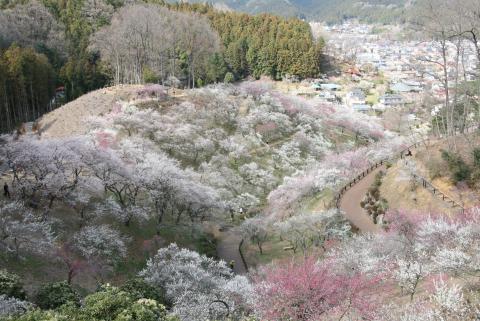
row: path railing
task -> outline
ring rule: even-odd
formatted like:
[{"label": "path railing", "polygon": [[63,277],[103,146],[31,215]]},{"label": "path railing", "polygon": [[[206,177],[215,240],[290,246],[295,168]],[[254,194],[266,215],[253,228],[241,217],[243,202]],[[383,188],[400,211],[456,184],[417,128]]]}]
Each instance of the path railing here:
[{"label": "path railing", "polygon": [[375,163],[355,177],[343,186],[340,190],[336,195],[333,201],[332,207],[339,209],[341,200],[344,194],[369,174],[378,168],[382,166],[387,163],[399,158],[403,158],[406,152],[410,151],[416,148],[422,144],[426,144],[431,139],[427,138],[427,139],[422,140],[411,145],[403,149],[399,152],[393,157],[387,158],[379,161]]},{"label": "path railing", "polygon": [[[402,150],[392,157],[381,160],[372,165],[344,185],[336,194],[332,202],[330,207],[339,209],[341,201],[345,193],[362,180],[369,174],[375,170],[379,167],[387,163],[395,160],[399,158],[402,159],[407,155],[406,153],[410,151],[419,147],[419,146],[428,144],[431,140],[429,136],[428,138],[418,141],[407,147]],[[443,200],[452,203],[455,207],[459,207],[464,212],[464,207],[454,200],[446,195],[431,183],[424,178],[417,175],[421,182],[423,187],[431,191],[436,195],[441,196]],[[459,133],[455,132],[455,136],[458,135],[471,132],[479,129],[479,125],[474,125],[466,128],[463,132]],[[445,139],[452,136],[444,137],[441,139]]]},{"label": "path railing", "polygon": [[431,183],[423,177],[416,174],[412,174],[412,175],[416,180],[421,182],[422,183],[422,187],[430,191],[435,195],[441,197],[443,201],[446,201],[447,203],[451,203],[453,207],[455,207],[459,208],[462,212],[463,213],[465,209],[462,205],[445,194],[438,188]]},{"label": "path railing", "polygon": [[374,164],[365,170],[345,185],[343,187],[336,195],[334,199],[334,207],[338,209],[339,207],[340,209],[340,203],[342,198],[344,194],[369,174],[379,167],[386,163],[382,159],[381,161]]}]

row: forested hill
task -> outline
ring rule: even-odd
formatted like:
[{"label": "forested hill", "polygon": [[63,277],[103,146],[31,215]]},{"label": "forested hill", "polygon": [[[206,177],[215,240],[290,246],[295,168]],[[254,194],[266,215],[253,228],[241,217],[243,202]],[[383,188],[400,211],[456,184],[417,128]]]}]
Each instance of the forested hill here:
[{"label": "forested hill", "polygon": [[[284,16],[293,16],[303,18],[310,20],[324,21],[332,23],[339,22],[345,19],[353,18],[357,18],[363,21],[385,23],[402,22],[407,15],[412,1],[404,0],[365,0],[361,1],[353,0],[215,0],[207,2],[212,2],[219,8],[237,10],[255,14],[260,13],[272,13]],[[204,0],[187,0],[190,2],[204,2]]]},{"label": "forested hill", "polygon": [[23,122],[32,121],[59,104],[63,100],[69,101],[83,94],[110,84],[129,84],[158,83],[190,88],[217,82],[240,80],[248,76],[258,77],[265,75],[278,80],[288,74],[302,78],[318,76],[323,42],[314,40],[307,22],[297,19],[288,19],[266,14],[259,16],[217,10],[211,5],[181,3],[168,3],[164,0],[138,1],[108,0],[0,0],[0,132],[11,130]]}]

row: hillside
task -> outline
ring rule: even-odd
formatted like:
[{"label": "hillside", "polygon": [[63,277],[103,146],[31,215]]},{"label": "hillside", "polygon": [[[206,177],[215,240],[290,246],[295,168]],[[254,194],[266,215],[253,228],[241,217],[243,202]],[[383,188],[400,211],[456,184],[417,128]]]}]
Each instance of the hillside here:
[{"label": "hillside", "polygon": [[90,117],[98,116],[110,113],[114,104],[118,101],[124,100],[129,101],[136,98],[138,90],[143,87],[135,84],[128,86],[120,86],[101,89],[91,92],[71,102],[66,104],[55,110],[45,115],[39,121],[41,135],[50,138],[59,138],[85,134],[88,132],[87,121]]},{"label": "hillside", "polygon": [[[181,246],[215,257],[217,253],[227,261],[237,249],[239,233],[235,227],[247,218],[255,216],[268,206],[267,196],[279,186],[286,177],[310,168],[315,162],[332,158],[335,154],[376,141],[384,135],[376,118],[353,113],[344,107],[327,106],[272,90],[270,84],[261,81],[244,83],[234,86],[219,85],[195,90],[176,91],[157,85],[109,87],[92,92],[45,115],[39,122],[39,134],[31,132],[19,137],[4,136],[4,144],[1,148],[2,184],[8,183],[11,197],[0,200],[1,221],[2,233],[2,267],[19,274],[27,284],[26,291],[31,297],[44,283],[65,280],[81,293],[89,293],[96,288],[98,280],[120,285],[140,271],[148,258],[160,248],[174,242]],[[225,247],[231,240],[224,237],[233,237],[234,250]],[[346,225],[339,215],[334,219]],[[19,242],[19,235],[28,235]],[[280,211],[275,216],[284,216]]]},{"label": "hillside", "polygon": [[[335,22],[339,22],[344,19],[353,18],[357,18],[363,21],[385,23],[400,22],[405,18],[406,12],[411,2],[404,0],[368,0],[364,1],[344,0],[321,0],[317,1],[311,0],[284,0],[280,1],[274,0],[216,0],[208,2],[216,4],[220,8],[242,11],[253,14],[264,13],[271,13],[286,16],[294,16],[316,21]],[[189,2],[205,2],[202,0],[189,0]]]},{"label": "hillside", "polygon": [[[355,320],[365,319],[376,321],[423,320],[418,316],[427,315],[425,320],[474,321],[478,301],[478,282],[468,282],[478,276],[480,237],[478,207],[459,213],[433,215],[426,211],[443,209],[421,206],[436,201],[431,195],[404,211],[400,192],[408,191],[402,177],[404,159],[385,163],[367,176],[357,174],[398,153],[420,137],[403,137],[384,129],[379,118],[359,113],[345,107],[306,99],[272,89],[272,82],[258,81],[180,91],[158,85],[117,86],[90,93],[45,116],[40,123],[40,135],[32,131],[20,136],[3,135],[0,148],[1,184],[7,183],[8,191],[0,201],[0,276],[0,302],[8,321],[49,321],[53,315],[63,320],[220,321],[285,320],[306,321]],[[362,202],[362,194],[369,192],[372,197],[385,196],[392,207],[387,213],[374,201]],[[343,197],[340,211],[334,202],[336,193],[351,180],[359,183]],[[354,227],[366,230],[357,217],[372,226],[373,235],[357,233]],[[451,162],[454,177],[465,168],[458,160]],[[378,214],[372,222],[356,203]],[[298,301],[307,315],[299,316]],[[475,170],[480,162],[467,160]],[[378,179],[378,171],[388,172]]]}]

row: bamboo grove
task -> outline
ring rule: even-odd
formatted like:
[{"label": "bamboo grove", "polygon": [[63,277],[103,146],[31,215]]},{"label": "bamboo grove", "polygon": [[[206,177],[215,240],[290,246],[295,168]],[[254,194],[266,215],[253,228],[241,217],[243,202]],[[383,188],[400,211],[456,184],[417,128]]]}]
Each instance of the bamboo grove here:
[{"label": "bamboo grove", "polygon": [[38,118],[44,113],[50,111],[52,105],[50,102],[54,93],[55,85],[55,73],[46,56],[36,53],[33,49],[29,48],[23,49],[17,46],[13,46],[0,55],[0,132],[4,132],[13,128],[19,123]]}]

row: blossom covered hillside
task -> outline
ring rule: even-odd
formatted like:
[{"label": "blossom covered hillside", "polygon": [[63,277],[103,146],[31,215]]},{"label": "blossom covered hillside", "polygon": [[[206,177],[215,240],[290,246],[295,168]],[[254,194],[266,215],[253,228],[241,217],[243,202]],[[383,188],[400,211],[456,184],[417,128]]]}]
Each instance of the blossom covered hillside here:
[{"label": "blossom covered hillside", "polygon": [[[355,146],[379,140],[386,134],[373,118],[352,112],[342,107],[327,106],[284,95],[270,90],[266,83],[246,83],[239,87],[213,87],[187,92],[181,103],[165,107],[165,103],[160,102],[160,110],[155,103],[118,102],[110,114],[90,119],[91,135],[103,148],[116,150],[130,146],[145,146],[143,150],[157,150],[176,162],[179,167],[198,177],[199,182],[214,189],[228,210],[233,214],[248,210],[264,203],[267,195],[282,182],[282,178],[313,167],[318,161],[334,157],[334,152],[348,150]],[[156,96],[166,95],[161,87],[153,87],[145,90],[153,90]]]},{"label": "blossom covered hillside", "polygon": [[420,321],[435,320],[478,320],[480,313],[480,295],[478,282],[480,262],[480,215],[477,207],[456,218],[447,218],[440,216],[430,216],[418,213],[391,212],[389,219],[391,224],[388,230],[378,235],[359,235],[332,247],[322,256],[312,256],[299,261],[292,261],[261,268],[256,278],[255,290],[260,299],[256,303],[256,310],[262,320],[364,320],[401,321],[414,320]]},{"label": "blossom covered hillside", "polygon": [[[253,310],[251,282],[246,278],[234,279],[225,263],[220,263],[219,278],[207,273],[204,277],[208,284],[214,284],[218,292],[203,289],[169,288],[177,279],[168,282],[159,273],[164,262],[154,263],[161,252],[156,252],[173,242],[211,256],[216,257],[216,233],[251,217],[242,227],[262,247],[262,227],[270,224],[260,216],[275,194],[274,190],[285,184],[284,177],[301,175],[334,158],[337,153],[348,153],[355,148],[361,148],[394,135],[383,130],[374,117],[354,113],[342,107],[329,106],[272,91],[266,83],[254,82],[231,86],[220,85],[194,90],[176,92],[158,85],[128,87],[125,94],[107,95],[96,112],[94,95],[78,101],[94,104],[84,109],[73,103],[57,110],[25,134],[2,136],[1,155],[2,185],[6,184],[9,194],[0,203],[2,264],[9,272],[17,272],[25,282],[26,295],[18,296],[5,292],[5,305],[17,312],[12,297],[21,300],[20,306],[56,308],[62,304],[50,302],[51,296],[40,299],[40,293],[70,293],[65,300],[78,297],[77,291],[87,294],[106,282],[121,286],[132,282],[140,287],[135,276],[143,269],[148,259],[153,260],[139,276],[158,292],[158,296],[141,294],[140,298],[153,299],[184,320],[206,320],[211,300],[226,302],[229,308],[238,307],[238,318],[251,314]],[[312,226],[320,226],[333,216],[342,238],[348,235],[348,224],[337,212],[333,211],[324,218],[315,218]],[[98,295],[109,297],[121,289],[104,288]],[[67,116],[74,107],[76,116],[62,123],[62,115]],[[165,269],[182,275],[175,264]],[[190,253],[187,257],[202,266],[205,258],[198,261]],[[188,307],[194,300],[198,313]],[[333,189],[335,184],[317,182]],[[134,302],[137,297],[130,294],[129,302]],[[107,89],[109,93],[117,92],[122,89]],[[285,225],[283,230],[288,232],[291,225]],[[6,272],[6,279],[15,277]],[[345,168],[353,166],[350,160]]]},{"label": "blossom covered hillside", "polygon": [[[355,233],[345,216],[326,202],[346,181],[379,160],[388,159],[419,137],[402,137],[382,129],[376,118],[352,112],[342,107],[325,105],[276,92],[262,81],[231,86],[220,85],[177,93],[158,85],[141,86],[108,106],[101,106],[106,112],[81,114],[71,136],[65,134],[65,125],[56,137],[34,132],[1,137],[1,165],[5,196],[0,205],[0,240],[2,267],[0,274],[0,316],[10,320],[177,320],[188,321],[227,320],[386,320],[477,320],[479,315],[478,280],[480,261],[480,231],[478,208],[453,217],[390,210],[375,235]],[[237,237],[254,247],[267,264],[259,264],[246,275],[237,275],[232,271],[238,262],[216,261],[218,243],[234,237],[234,251],[238,251]],[[324,199],[324,210],[312,209],[306,206],[313,199]],[[281,254],[271,250],[281,247]]]}]

